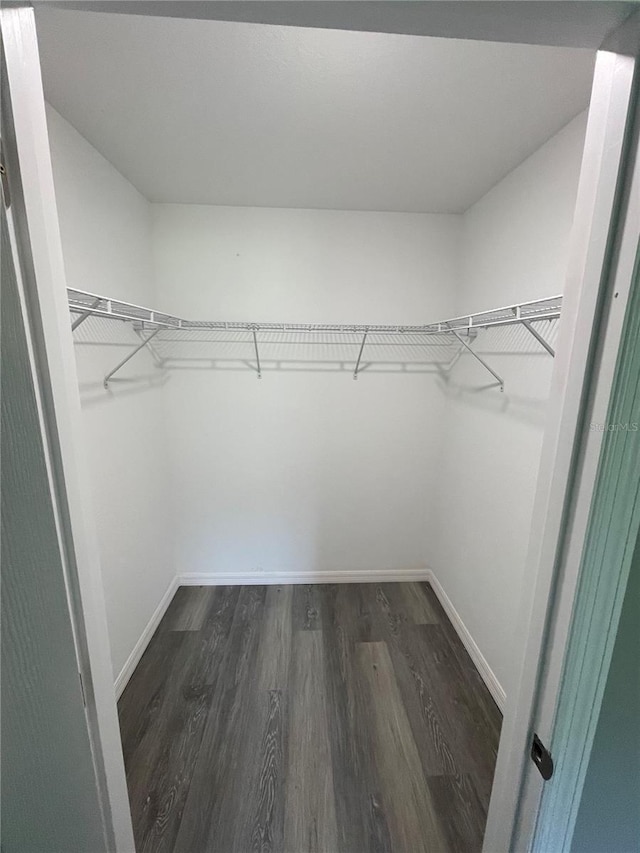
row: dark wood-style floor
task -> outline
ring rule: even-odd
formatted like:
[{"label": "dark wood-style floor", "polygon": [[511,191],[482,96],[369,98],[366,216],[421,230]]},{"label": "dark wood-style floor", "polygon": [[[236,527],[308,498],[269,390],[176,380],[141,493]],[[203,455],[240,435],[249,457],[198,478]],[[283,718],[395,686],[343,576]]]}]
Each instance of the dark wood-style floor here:
[{"label": "dark wood-style floor", "polygon": [[267,853],[332,853],[480,851],[501,725],[501,715],[428,584],[391,583],[297,586],[181,587],[118,703],[137,853]]}]

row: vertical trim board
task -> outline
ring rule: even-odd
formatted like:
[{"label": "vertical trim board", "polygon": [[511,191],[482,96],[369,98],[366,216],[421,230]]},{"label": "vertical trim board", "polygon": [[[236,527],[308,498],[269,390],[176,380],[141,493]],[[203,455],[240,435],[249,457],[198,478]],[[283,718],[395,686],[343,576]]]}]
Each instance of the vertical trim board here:
[{"label": "vertical trim board", "polygon": [[[578,461],[586,445],[583,429],[588,396],[602,386],[602,375],[593,363],[594,349],[611,331],[603,317],[603,286],[608,264],[611,229],[615,226],[617,194],[620,174],[625,165],[628,117],[633,106],[633,61],[616,53],[598,52],[567,267],[565,296],[535,500],[526,566],[528,594],[523,598],[519,618],[522,647],[518,679],[506,708],[483,846],[484,853],[500,850],[530,849],[543,781],[529,757],[530,734],[533,728],[544,734],[550,727],[547,715],[542,713],[548,697],[554,703],[560,677],[550,666],[565,650],[564,625],[553,621],[559,604],[574,600],[576,579],[563,560],[567,544],[567,523],[588,484],[579,473]],[[557,635],[551,647],[552,628]],[[576,542],[580,532],[570,534]]]},{"label": "vertical trim board", "polygon": [[[632,278],[632,292],[627,310],[611,395],[607,424],[628,426],[605,432],[582,557],[575,605],[551,745],[556,758],[556,770],[552,784],[545,787],[532,849],[536,851],[569,850],[603,696],[632,559],[640,527],[640,486],[637,473],[640,469],[640,442],[637,431],[640,418],[640,250],[638,246]],[[638,215],[637,209],[632,238],[637,247]]]}]

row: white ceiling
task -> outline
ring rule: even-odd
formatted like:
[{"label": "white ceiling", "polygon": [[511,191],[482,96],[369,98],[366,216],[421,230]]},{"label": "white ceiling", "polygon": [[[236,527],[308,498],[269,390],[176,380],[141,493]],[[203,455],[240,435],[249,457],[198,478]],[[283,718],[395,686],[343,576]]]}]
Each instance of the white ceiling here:
[{"label": "white ceiling", "polygon": [[50,103],[151,201],[207,204],[430,212],[461,212],[587,106],[594,58],[593,51],[439,39],[398,35],[107,14],[40,8],[37,14],[45,93]]}]

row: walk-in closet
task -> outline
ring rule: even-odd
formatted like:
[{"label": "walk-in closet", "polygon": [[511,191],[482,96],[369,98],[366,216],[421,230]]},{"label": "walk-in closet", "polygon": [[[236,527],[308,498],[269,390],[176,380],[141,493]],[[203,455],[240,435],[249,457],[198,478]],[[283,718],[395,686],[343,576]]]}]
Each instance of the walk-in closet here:
[{"label": "walk-in closet", "polygon": [[283,853],[405,853],[481,851],[506,701],[519,686],[524,648],[522,609],[533,585],[525,567],[554,367],[562,341],[563,299],[595,61],[594,49],[431,37],[409,34],[65,9],[46,4],[35,13],[82,420],[82,457],[91,477],[86,506],[95,528],[136,853]]}]

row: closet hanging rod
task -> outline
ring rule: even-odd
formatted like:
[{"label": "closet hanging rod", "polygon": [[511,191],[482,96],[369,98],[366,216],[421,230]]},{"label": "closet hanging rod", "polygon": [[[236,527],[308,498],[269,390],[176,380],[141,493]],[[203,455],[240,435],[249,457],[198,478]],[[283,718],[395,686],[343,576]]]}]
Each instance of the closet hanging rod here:
[{"label": "closet hanging rod", "polygon": [[[332,333],[362,336],[372,334],[401,336],[405,334],[453,336],[455,332],[461,333],[493,327],[521,324],[533,334],[529,324],[540,321],[557,319],[561,314],[562,295],[521,303],[429,324],[419,325],[340,324],[266,323],[187,320],[135,304],[75,289],[68,289],[69,311],[81,315],[81,322],[90,316],[95,316],[133,322],[145,328],[180,330],[207,330],[246,331],[252,335],[258,332],[279,332]],[[540,341],[547,351],[553,354],[551,348]],[[75,321],[74,328],[80,323]]]}]

